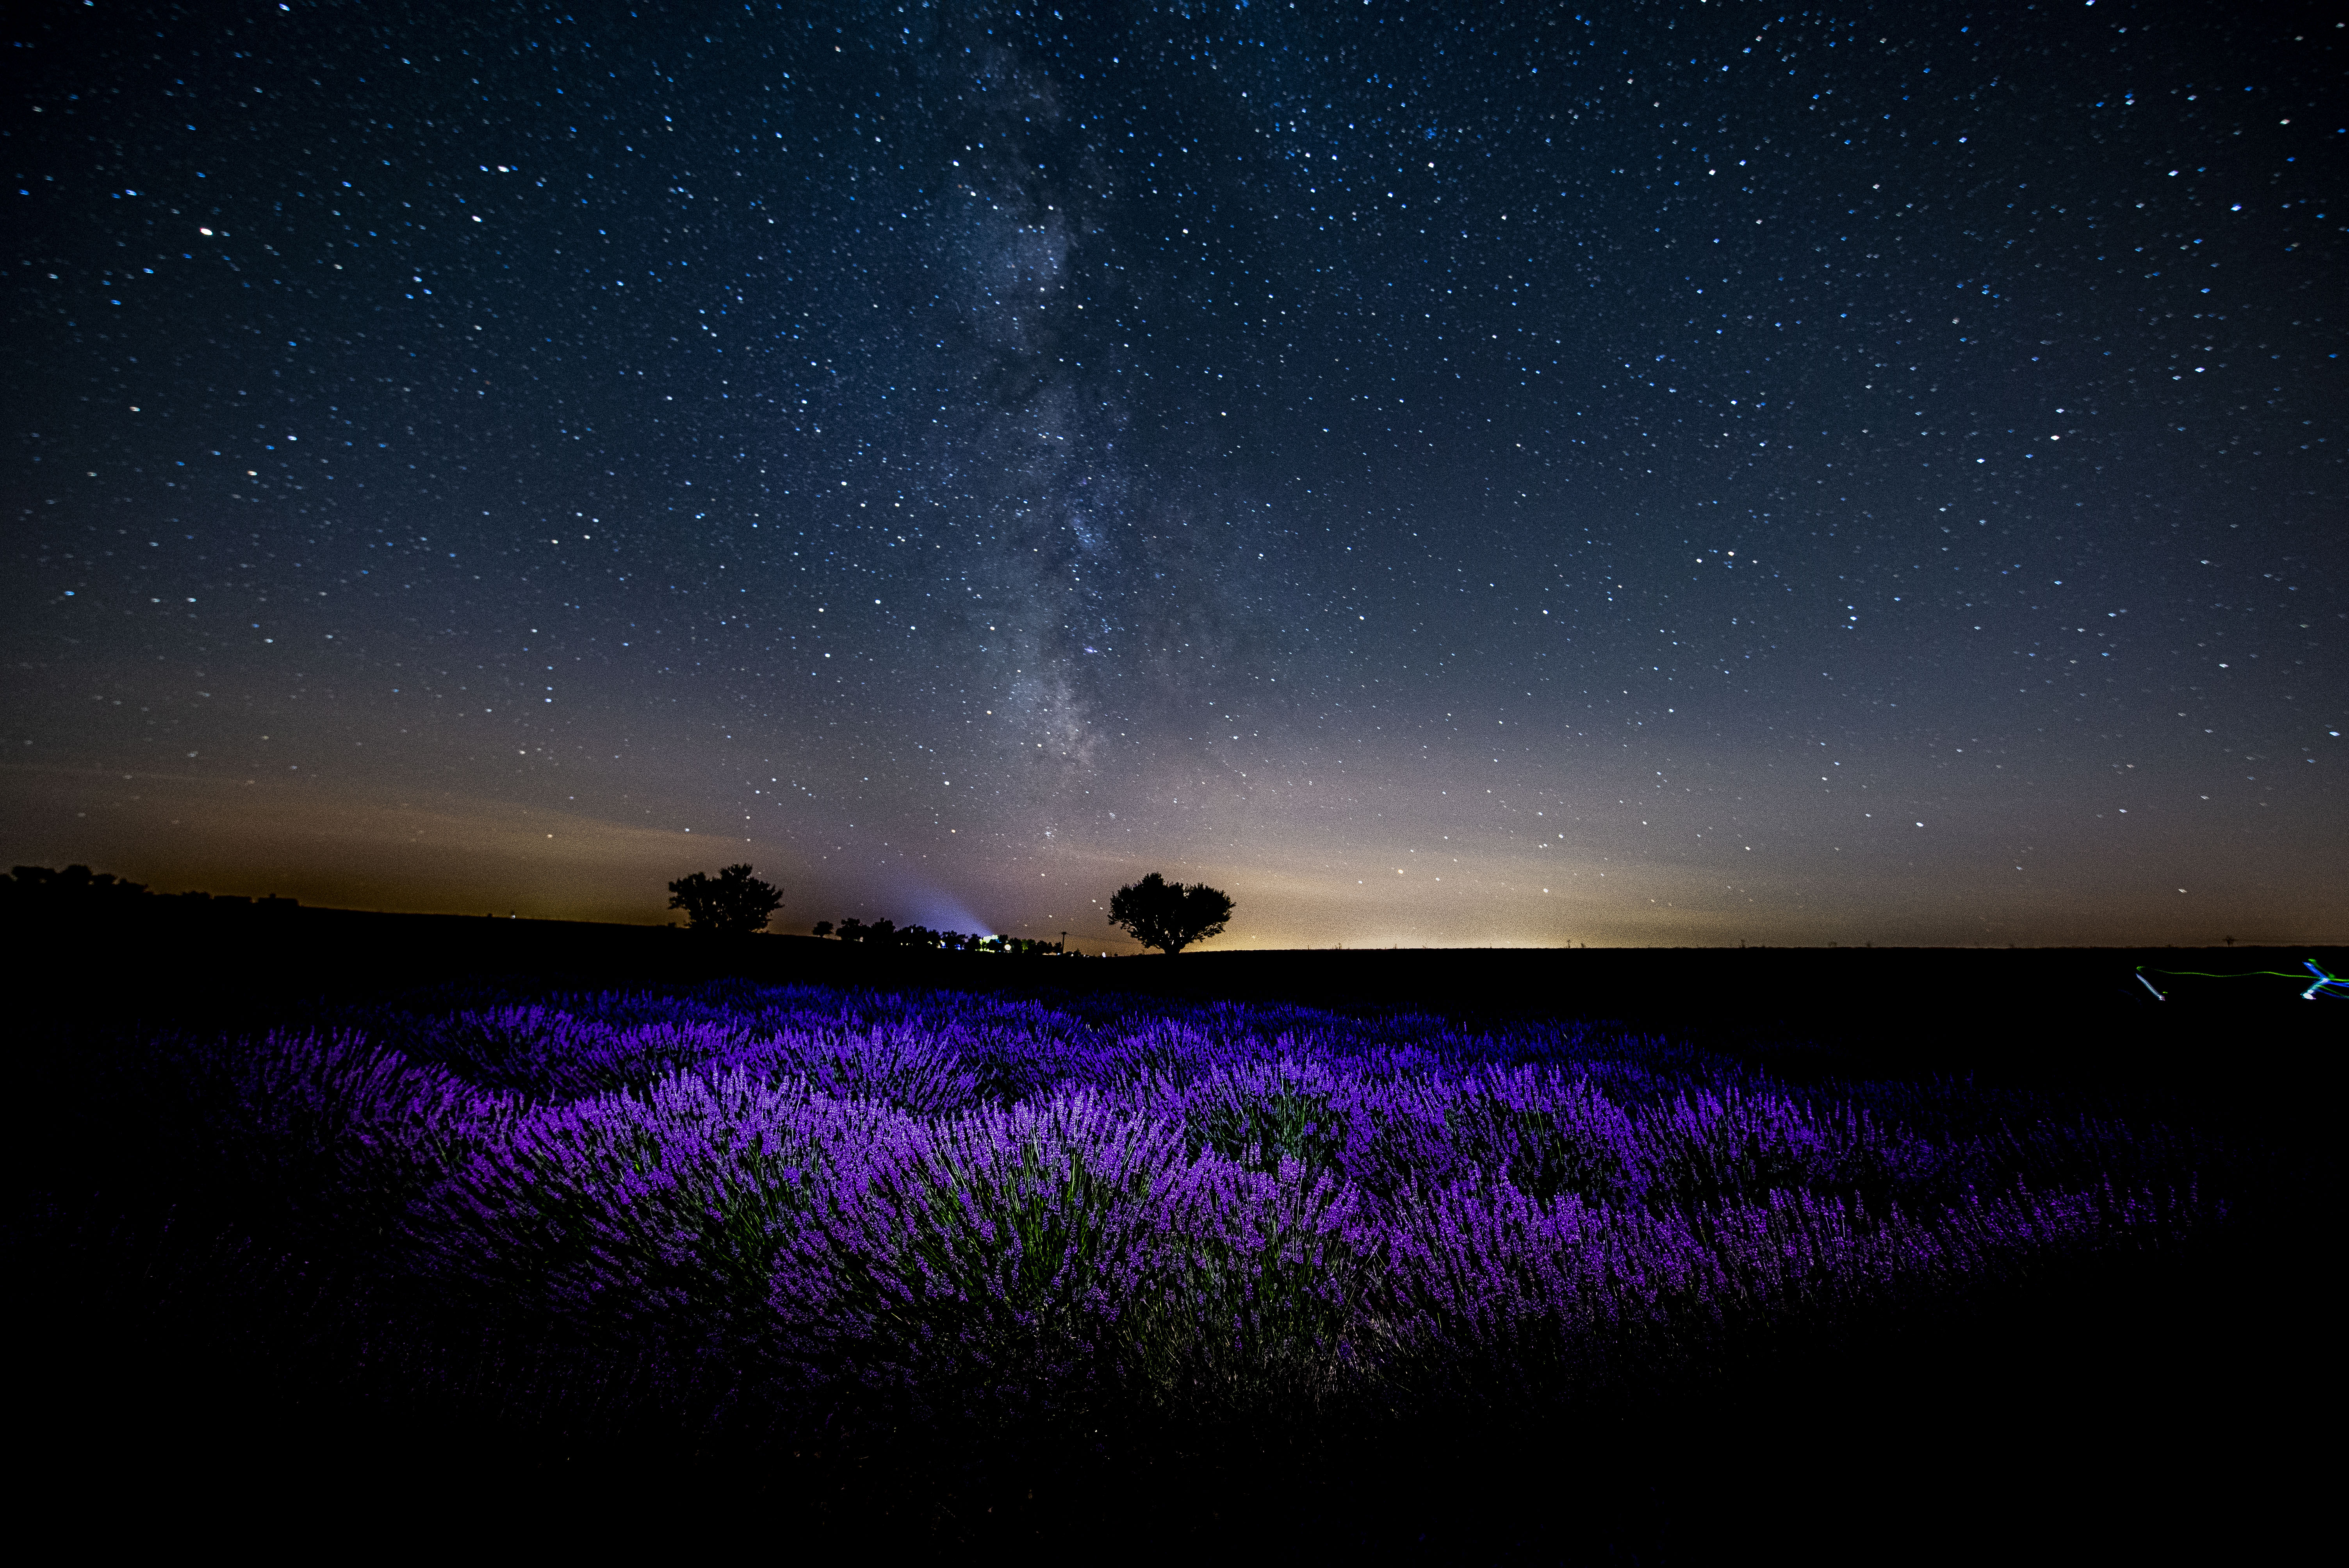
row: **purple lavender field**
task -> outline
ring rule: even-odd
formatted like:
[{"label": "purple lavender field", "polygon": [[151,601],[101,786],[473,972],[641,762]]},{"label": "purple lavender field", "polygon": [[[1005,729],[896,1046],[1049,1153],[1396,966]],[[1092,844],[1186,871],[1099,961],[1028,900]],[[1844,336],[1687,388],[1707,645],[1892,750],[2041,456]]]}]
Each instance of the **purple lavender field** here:
[{"label": "purple lavender field", "polygon": [[2218,1078],[2174,1051],[2142,1086],[1902,1069],[1866,1077],[1850,1055],[1559,1019],[1450,1017],[1039,989],[1020,996],[731,979],[598,991],[469,981],[365,1002],[232,997],[209,1025],[89,1021],[31,1058],[11,1249],[39,1319],[36,1406],[115,1470],[218,1492],[254,1470],[367,1496],[387,1474],[447,1509],[492,1495],[442,1485],[450,1470],[510,1473],[502,1496],[562,1495],[586,1511],[611,1488],[716,1486],[791,1514],[802,1536],[989,1545],[1138,1526],[1207,1547],[1241,1518],[1295,1545],[1439,1541],[1487,1560],[1703,1561],[1788,1499],[1830,1491],[1847,1543],[1872,1540],[1863,1518],[1955,1506],[1999,1532],[2053,1511],[2086,1534],[2117,1486],[2156,1500],[2219,1460],[2197,1433],[2271,1404],[2237,1396],[2245,1354],[2300,1364],[2289,1230],[2318,1167],[2282,1129],[2310,1120],[2240,1049]]},{"label": "purple lavender field", "polygon": [[1048,1003],[726,983],[670,993],[607,993],[355,1013],[297,1030],[157,1043],[147,1091],[181,1097],[191,1162],[357,1302],[361,1360],[462,1387],[493,1363],[512,1392],[609,1416],[652,1408],[759,1440],[857,1442],[908,1426],[1004,1433],[1164,1422],[1279,1426],[1468,1404],[1566,1401],[1669,1378],[1775,1325],[1828,1322],[2023,1276],[2067,1258],[2163,1248],[2222,1218],[2192,1139],[1961,1081],[1796,1084],[1689,1047],[1563,1022],[1468,1033],[1430,1016],[1363,1019],[1290,1006],[1183,1006],[1112,995]]}]

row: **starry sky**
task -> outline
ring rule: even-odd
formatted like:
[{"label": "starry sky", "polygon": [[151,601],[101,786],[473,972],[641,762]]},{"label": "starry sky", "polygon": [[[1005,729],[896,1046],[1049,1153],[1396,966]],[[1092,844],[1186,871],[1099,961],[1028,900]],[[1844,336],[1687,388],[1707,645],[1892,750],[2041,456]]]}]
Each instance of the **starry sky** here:
[{"label": "starry sky", "polygon": [[11,12],[6,668],[0,859],[357,907],[663,922],[667,880],[742,860],[787,890],[779,930],[852,914],[1134,950],[1104,924],[1110,892],[1148,869],[1227,890],[1239,910],[1220,946],[2118,943],[2344,939],[2344,830],[2343,27],[2284,7],[2055,3],[1994,6],[1322,3],[1141,5],[99,4]]}]

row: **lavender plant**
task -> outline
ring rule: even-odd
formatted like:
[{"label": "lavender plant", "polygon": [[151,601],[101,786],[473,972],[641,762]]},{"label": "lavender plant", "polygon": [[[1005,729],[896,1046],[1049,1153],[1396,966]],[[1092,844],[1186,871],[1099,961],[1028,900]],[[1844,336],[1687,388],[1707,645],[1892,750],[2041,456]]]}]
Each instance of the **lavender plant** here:
[{"label": "lavender plant", "polygon": [[180,1042],[162,1054],[222,1161],[367,1221],[360,1272],[430,1309],[423,1320],[622,1359],[697,1408],[760,1409],[779,1430],[1141,1418],[1274,1419],[1435,1399],[1560,1397],[1712,1357],[1742,1326],[1847,1314],[2106,1249],[2164,1245],[2220,1212],[2199,1181],[2209,1151],[2160,1129],[1955,1084],[1786,1084],[1749,1065],[1571,1022],[1466,1033],[1439,1020],[1102,997],[1067,1005],[729,984],[680,992],[582,994],[532,1000],[453,994],[264,1039]]}]

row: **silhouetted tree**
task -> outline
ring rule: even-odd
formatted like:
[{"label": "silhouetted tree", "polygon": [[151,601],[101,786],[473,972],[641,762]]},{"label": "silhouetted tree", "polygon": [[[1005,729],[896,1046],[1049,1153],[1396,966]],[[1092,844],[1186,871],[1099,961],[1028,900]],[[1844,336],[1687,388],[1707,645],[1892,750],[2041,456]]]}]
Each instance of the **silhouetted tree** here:
[{"label": "silhouetted tree", "polygon": [[1226,893],[1204,884],[1169,883],[1155,871],[1113,893],[1108,920],[1147,946],[1159,948],[1172,957],[1191,944],[1222,934],[1235,908]]},{"label": "silhouetted tree", "polygon": [[668,884],[670,908],[686,911],[690,928],[730,935],[761,933],[783,901],[782,891],[751,874],[754,868],[746,863],[725,867],[715,880],[698,872]]},{"label": "silhouetted tree", "polygon": [[835,929],[833,923],[829,921],[819,921],[812,928],[812,934],[818,938],[823,938],[831,936]]},{"label": "silhouetted tree", "polygon": [[93,873],[88,865],[77,863],[59,871],[39,866],[14,866],[11,875],[0,879],[0,908],[17,917],[37,919],[135,918],[148,906],[148,887],[105,873]]}]

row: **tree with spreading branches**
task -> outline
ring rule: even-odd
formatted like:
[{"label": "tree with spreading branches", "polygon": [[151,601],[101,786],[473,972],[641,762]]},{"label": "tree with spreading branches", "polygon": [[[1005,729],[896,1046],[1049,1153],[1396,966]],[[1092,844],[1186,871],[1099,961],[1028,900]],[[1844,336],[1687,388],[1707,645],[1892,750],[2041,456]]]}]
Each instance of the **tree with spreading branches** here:
[{"label": "tree with spreading branches", "polygon": [[1159,948],[1171,957],[1191,944],[1222,934],[1234,911],[1233,900],[1223,892],[1202,883],[1187,885],[1169,882],[1154,871],[1138,882],[1118,889],[1111,902],[1109,921],[1148,947]]},{"label": "tree with spreading branches", "polygon": [[669,883],[669,908],[686,911],[690,929],[723,934],[749,934],[761,932],[783,902],[783,891],[752,875],[751,865],[743,863],[725,867],[715,879],[698,872]]}]

